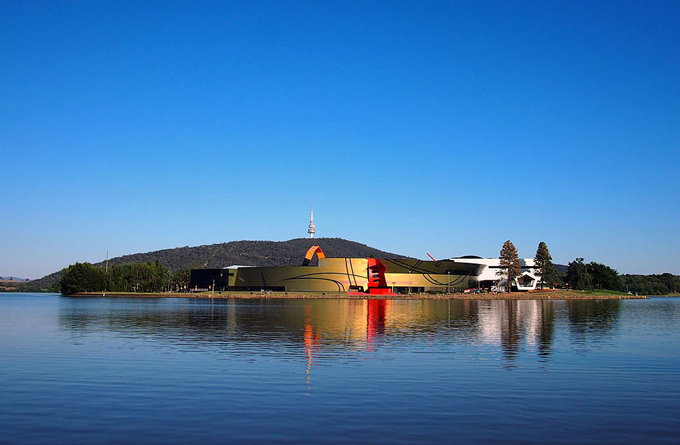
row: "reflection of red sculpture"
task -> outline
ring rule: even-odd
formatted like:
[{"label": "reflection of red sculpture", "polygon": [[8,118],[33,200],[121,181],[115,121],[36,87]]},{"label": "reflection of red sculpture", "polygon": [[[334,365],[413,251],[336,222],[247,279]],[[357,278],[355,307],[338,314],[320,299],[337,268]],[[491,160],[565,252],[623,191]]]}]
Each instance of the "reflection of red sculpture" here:
[{"label": "reflection of red sculpture", "polygon": [[308,305],[305,306],[304,336],[304,349],[307,360],[305,372],[306,376],[307,388],[308,392],[311,388],[311,368],[313,365],[313,354],[316,347],[319,347],[321,338],[320,334],[314,332],[314,329],[311,323],[311,307]]},{"label": "reflection of red sculpture", "polygon": [[368,265],[367,269],[368,277],[368,288],[366,293],[360,292],[348,292],[348,295],[395,295],[387,285],[385,277],[386,266],[378,259],[374,258],[368,258]]},{"label": "reflection of red sculpture", "polygon": [[385,300],[372,299],[367,301],[367,340],[371,343],[377,332],[379,334],[384,332],[386,316],[386,311],[387,301]]}]

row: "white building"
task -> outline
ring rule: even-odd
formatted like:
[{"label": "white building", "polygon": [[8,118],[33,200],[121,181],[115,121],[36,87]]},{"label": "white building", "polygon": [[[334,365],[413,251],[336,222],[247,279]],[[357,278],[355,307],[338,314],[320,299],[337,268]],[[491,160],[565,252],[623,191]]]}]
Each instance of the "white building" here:
[{"label": "white building", "polygon": [[[480,266],[480,274],[476,277],[479,287],[491,288],[493,290],[504,291],[506,286],[506,279],[501,275],[500,258],[483,258],[475,256],[462,256],[464,257],[451,258],[452,261],[461,263],[476,264]],[[511,286],[519,291],[536,290],[539,279],[533,258],[520,259],[522,272],[521,276],[515,279]]]}]

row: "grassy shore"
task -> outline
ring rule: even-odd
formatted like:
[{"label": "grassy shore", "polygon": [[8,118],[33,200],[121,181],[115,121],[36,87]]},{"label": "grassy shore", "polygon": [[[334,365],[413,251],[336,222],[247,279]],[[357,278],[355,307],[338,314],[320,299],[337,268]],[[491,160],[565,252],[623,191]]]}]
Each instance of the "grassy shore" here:
[{"label": "grassy shore", "polygon": [[444,294],[416,294],[389,296],[375,295],[349,296],[345,293],[291,292],[237,292],[233,291],[223,292],[174,293],[141,293],[103,292],[80,293],[73,297],[98,297],[153,298],[193,298],[234,299],[273,298],[294,299],[382,299],[399,300],[412,299],[419,300],[426,299],[489,300],[592,300],[615,299],[646,299],[646,296],[629,295],[621,292],[596,290],[592,291],[549,290],[526,292],[466,294],[462,293]]}]

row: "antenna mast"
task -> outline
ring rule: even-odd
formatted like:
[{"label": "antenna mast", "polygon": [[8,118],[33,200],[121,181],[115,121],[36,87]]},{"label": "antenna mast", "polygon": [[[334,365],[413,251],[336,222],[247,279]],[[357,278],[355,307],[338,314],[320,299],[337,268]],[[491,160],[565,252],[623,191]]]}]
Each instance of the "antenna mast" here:
[{"label": "antenna mast", "polygon": [[311,207],[310,223],[308,227],[308,230],[309,238],[312,239],[314,238],[315,231],[315,227],[313,219],[314,214],[313,207],[313,203]]}]

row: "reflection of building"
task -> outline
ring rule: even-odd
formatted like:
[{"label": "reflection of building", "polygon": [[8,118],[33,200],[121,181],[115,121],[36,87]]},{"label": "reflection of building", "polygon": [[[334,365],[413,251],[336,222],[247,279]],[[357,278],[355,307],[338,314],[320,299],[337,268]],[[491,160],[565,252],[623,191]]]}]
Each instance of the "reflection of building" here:
[{"label": "reflection of building", "polygon": [[343,354],[357,354],[416,341],[437,342],[440,347],[458,349],[451,344],[486,345],[497,347],[509,359],[524,352],[536,351],[539,356],[547,357],[551,354],[556,320],[562,319],[573,333],[583,336],[602,336],[615,327],[620,309],[620,301],[576,301],[566,302],[519,300],[495,300],[489,301],[434,299],[430,300],[334,299],[269,299],[247,300],[217,299],[211,300],[197,299],[165,305],[158,302],[138,302],[145,305],[145,310],[131,311],[124,305],[113,305],[104,311],[81,311],[77,306],[67,306],[59,311],[59,322],[62,329],[84,334],[103,329],[125,335],[129,332],[148,332],[149,338],[183,347],[189,342],[213,347],[227,355],[238,351],[249,351],[254,354],[267,354],[292,347],[300,352],[309,385],[314,368],[341,350]]},{"label": "reflection of building", "polygon": [[554,303],[541,300],[524,300],[518,301],[504,300],[480,301],[478,316],[478,337],[482,342],[502,345],[506,353],[512,356],[517,352],[521,337],[527,346],[538,347],[542,355],[548,354],[552,340],[552,333],[554,321]]},{"label": "reflection of building", "polygon": [[[495,290],[504,290],[506,285],[506,281],[501,274],[500,258],[483,258],[475,256],[463,256],[465,257],[452,258],[452,260],[459,263],[473,264],[479,266],[479,274],[476,278],[479,287],[488,288],[495,288]],[[515,279],[512,284],[512,288],[521,291],[534,290],[539,280],[536,271],[534,260],[530,258],[520,259],[522,271],[521,276]]]}]

